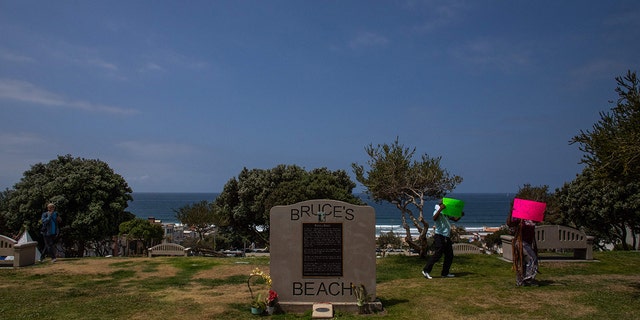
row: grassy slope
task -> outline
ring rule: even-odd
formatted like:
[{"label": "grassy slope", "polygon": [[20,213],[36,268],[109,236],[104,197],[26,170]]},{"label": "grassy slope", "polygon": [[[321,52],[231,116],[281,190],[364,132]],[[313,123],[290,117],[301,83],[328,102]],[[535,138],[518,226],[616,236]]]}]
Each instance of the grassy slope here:
[{"label": "grassy slope", "polygon": [[[190,258],[102,258],[66,259],[54,264],[50,262],[16,270],[0,269],[0,319],[237,319],[254,318],[247,309],[250,299],[245,280],[255,266],[268,271],[268,258]],[[396,319],[510,319],[515,317],[530,319],[570,319],[574,318],[627,319],[640,316],[640,252],[609,252],[596,254],[597,262],[564,263],[543,261],[539,278],[541,287],[514,287],[515,280],[509,264],[494,256],[476,255],[456,256],[451,271],[459,276],[452,279],[435,278],[429,281],[421,277],[420,271],[425,261],[415,257],[393,256],[378,260],[377,275],[377,294],[386,309],[385,313],[373,318]],[[311,317],[308,313],[303,315],[276,315],[273,319],[303,319]],[[351,319],[360,317],[346,314],[338,314],[336,318]],[[433,274],[438,274],[441,266],[436,264]]]}]

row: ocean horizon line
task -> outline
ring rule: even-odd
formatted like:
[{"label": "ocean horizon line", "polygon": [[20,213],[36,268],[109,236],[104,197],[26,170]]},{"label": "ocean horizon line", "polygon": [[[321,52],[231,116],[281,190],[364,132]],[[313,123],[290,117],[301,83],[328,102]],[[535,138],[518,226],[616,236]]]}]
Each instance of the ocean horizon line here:
[{"label": "ocean horizon line", "polygon": [[[137,192],[132,194],[133,200],[128,203],[128,211],[143,219],[153,218],[164,223],[177,223],[176,210],[186,205],[204,201],[213,202],[220,193],[158,192]],[[455,224],[462,227],[469,228],[498,227],[504,224],[510,210],[514,195],[503,193],[457,193],[450,196],[464,201],[465,217]],[[356,194],[365,204],[374,208],[376,213],[376,225],[378,229],[393,226],[393,230],[403,229],[401,213],[394,204],[384,201],[377,202],[370,199],[366,193]],[[426,201],[423,213],[425,217],[431,215],[433,206],[437,203],[437,199]]]}]

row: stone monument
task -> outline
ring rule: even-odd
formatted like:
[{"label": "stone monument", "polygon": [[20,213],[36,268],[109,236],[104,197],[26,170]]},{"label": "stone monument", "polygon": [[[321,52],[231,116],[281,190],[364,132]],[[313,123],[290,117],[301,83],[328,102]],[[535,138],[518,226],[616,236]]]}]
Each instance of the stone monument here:
[{"label": "stone monument", "polygon": [[354,311],[358,310],[356,293],[353,286],[365,288],[369,297],[366,307],[373,310],[381,310],[380,302],[374,302],[376,295],[375,210],[369,206],[359,206],[340,201],[323,199],[305,201],[290,205],[273,207],[270,212],[270,274],[273,282],[272,287],[278,294],[280,307],[287,312],[303,312],[309,310],[317,303],[328,303],[335,309]]}]

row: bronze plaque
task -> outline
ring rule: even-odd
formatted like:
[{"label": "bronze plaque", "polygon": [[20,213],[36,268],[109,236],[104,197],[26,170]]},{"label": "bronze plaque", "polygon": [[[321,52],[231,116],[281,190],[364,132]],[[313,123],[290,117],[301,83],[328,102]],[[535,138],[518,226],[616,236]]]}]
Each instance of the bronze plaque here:
[{"label": "bronze plaque", "polygon": [[303,277],[309,277],[324,276],[328,277],[343,276],[343,232],[342,223],[303,223],[302,242],[302,251]]}]

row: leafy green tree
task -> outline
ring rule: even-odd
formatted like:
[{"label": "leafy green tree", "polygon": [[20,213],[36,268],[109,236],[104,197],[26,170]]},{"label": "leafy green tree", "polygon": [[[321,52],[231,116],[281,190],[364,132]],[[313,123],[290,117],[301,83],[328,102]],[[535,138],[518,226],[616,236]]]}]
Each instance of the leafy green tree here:
[{"label": "leafy green tree", "polygon": [[343,170],[332,171],[325,168],[315,169],[308,172],[299,166],[293,165],[279,165],[272,169],[243,169],[237,177],[229,180],[225,185],[222,192],[216,199],[214,204],[223,216],[227,218],[228,224],[220,230],[238,246],[246,242],[255,242],[268,245],[269,227],[269,214],[272,207],[278,205],[287,205],[307,200],[328,198],[355,204],[362,204],[361,200],[352,194],[352,190],[356,185]]},{"label": "leafy green tree", "polygon": [[401,238],[392,231],[388,231],[390,232],[380,234],[376,242],[377,242],[378,247],[384,250],[388,247],[396,248],[400,248],[402,244],[402,242]]},{"label": "leafy green tree", "polygon": [[601,112],[599,121],[593,125],[592,130],[582,131],[569,142],[579,144],[579,149],[584,152],[582,161],[586,166],[581,174],[572,182],[564,185],[557,193],[562,219],[566,222],[585,229],[601,240],[613,243],[620,243],[623,249],[629,249],[625,239],[628,232],[632,234],[635,248],[636,235],[640,232],[639,214],[640,206],[640,196],[638,184],[640,176],[640,81],[634,72],[628,71],[624,77],[616,77],[618,98],[614,107],[608,112]]},{"label": "leafy green tree", "polygon": [[[570,226],[582,229],[588,234],[594,236],[596,243],[602,242],[620,244],[623,250],[635,249],[639,245],[635,242],[636,236],[640,231],[640,182],[635,181],[627,182],[614,181],[605,179],[586,168],[576,179],[569,183],[565,183],[563,187],[556,191],[555,197],[562,215],[562,220],[569,222]],[[630,231],[634,241],[630,247],[625,240]]]},{"label": "leafy green tree", "polygon": [[51,202],[55,204],[61,218],[61,237],[66,256],[83,256],[87,242],[99,241],[117,234],[120,223],[132,219],[133,215],[125,211],[128,201],[132,199],[131,190],[124,178],[117,174],[105,163],[99,160],[76,158],[66,154],[45,164],[39,162],[25,172],[23,177],[6,196],[1,206],[3,219],[7,230],[18,231],[24,224],[31,230],[38,230],[38,223],[47,203]]},{"label": "leafy green tree", "polygon": [[519,188],[518,192],[516,193],[515,198],[535,201],[540,202],[548,203],[551,197],[551,195],[548,190],[550,189],[548,185],[537,186],[533,186],[530,184],[525,184]]},{"label": "leafy green tree", "polygon": [[[554,204],[553,195],[549,191],[549,185],[533,186],[527,183],[520,187],[518,191],[515,196],[516,198],[534,201],[546,203],[547,205],[544,217],[545,222],[553,221],[554,222],[558,219],[556,206]],[[510,204],[513,208],[513,199]]]},{"label": "leafy green tree", "polygon": [[[176,218],[184,225],[194,229],[199,236],[195,248],[206,247],[204,238],[207,233],[216,232],[221,227],[228,225],[228,217],[222,215],[218,207],[207,201],[202,201],[194,204],[184,206],[175,211],[176,213]],[[216,248],[216,242],[215,239],[211,242],[215,251]]]},{"label": "leafy green tree", "polygon": [[[400,210],[402,223],[405,232],[405,241],[413,248],[420,251],[421,256],[426,255],[427,245],[427,232],[429,228],[429,223],[424,217],[423,210],[426,201],[441,198],[453,190],[463,180],[460,176],[452,175],[440,165],[441,157],[431,157],[426,154],[422,155],[420,162],[413,159],[416,149],[404,148],[397,137],[394,143],[374,146],[370,145],[364,149],[370,158],[367,163],[370,169],[366,170],[364,166],[353,163],[352,167],[358,181],[366,187],[366,192],[375,202],[385,201],[393,204]],[[410,230],[412,226],[418,230],[419,236],[417,240],[412,239]]]},{"label": "leafy green tree", "polygon": [[0,234],[7,235],[12,237],[17,236],[13,234],[16,230],[10,230],[7,226],[6,215],[5,213],[9,211],[8,206],[8,201],[11,190],[6,189],[0,193]]},{"label": "leafy green tree", "polygon": [[144,219],[137,218],[121,223],[119,229],[120,235],[126,235],[127,240],[138,240],[144,242],[144,248],[150,247],[162,241],[164,234],[162,226]]},{"label": "leafy green tree", "polygon": [[578,143],[580,150],[584,152],[582,161],[593,170],[593,174],[620,181],[640,181],[640,82],[635,72],[628,71],[625,77],[615,77],[618,85],[615,91],[619,94],[616,105],[608,113],[600,112],[601,119],[593,126],[592,130],[582,131],[569,142]]}]

